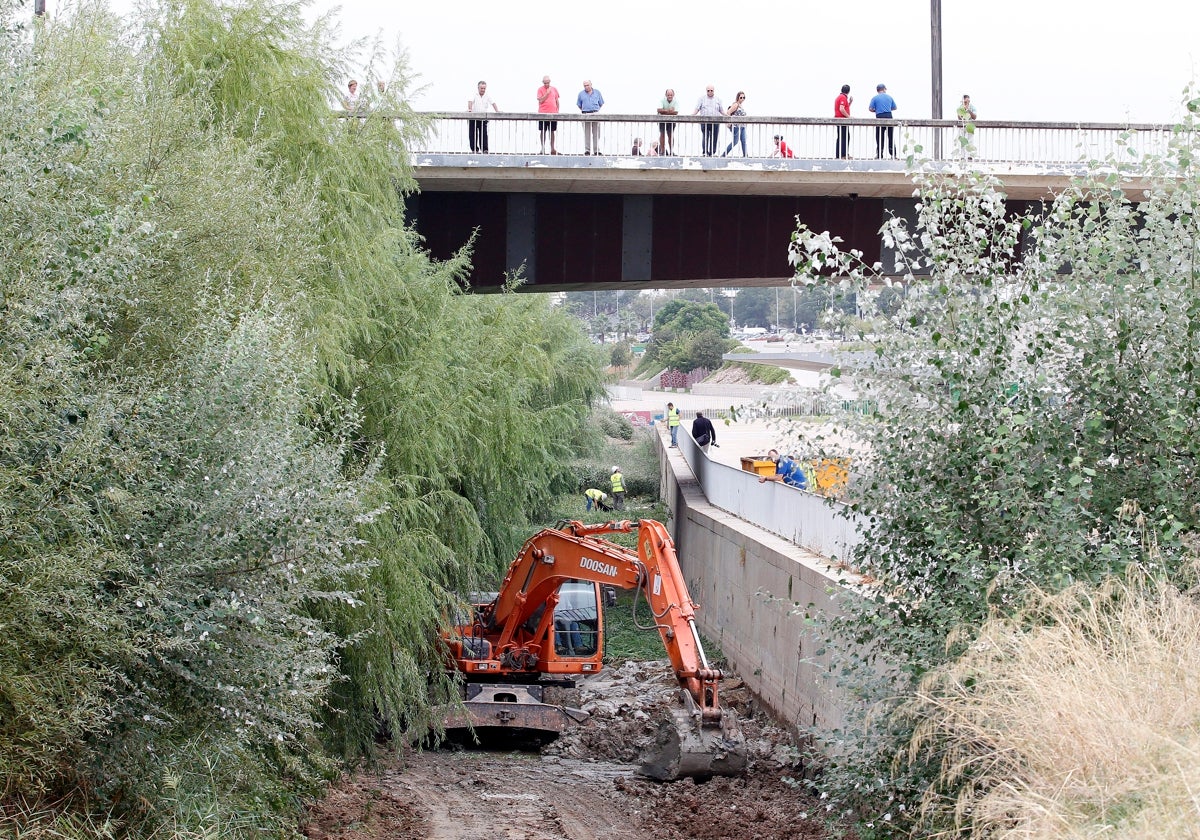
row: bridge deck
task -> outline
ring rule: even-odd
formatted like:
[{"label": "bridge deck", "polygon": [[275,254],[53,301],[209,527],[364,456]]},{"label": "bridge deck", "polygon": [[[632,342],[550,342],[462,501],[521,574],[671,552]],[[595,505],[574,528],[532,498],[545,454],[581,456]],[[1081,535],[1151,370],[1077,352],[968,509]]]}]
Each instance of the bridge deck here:
[{"label": "bridge deck", "polygon": [[[454,192],[548,193],[666,195],[676,194],[768,196],[818,196],[895,198],[912,197],[914,186],[904,161],[883,160],[775,159],[742,159],[714,158],[496,154],[478,155],[415,153],[412,160],[423,191]],[[1000,164],[971,161],[972,167],[993,174],[1003,182],[1006,193],[1013,199],[1036,200],[1062,190],[1087,170],[1083,164]],[[963,173],[963,165],[954,161],[928,164],[932,172]],[[1147,185],[1139,178],[1125,184],[1129,194],[1140,193]]]}]

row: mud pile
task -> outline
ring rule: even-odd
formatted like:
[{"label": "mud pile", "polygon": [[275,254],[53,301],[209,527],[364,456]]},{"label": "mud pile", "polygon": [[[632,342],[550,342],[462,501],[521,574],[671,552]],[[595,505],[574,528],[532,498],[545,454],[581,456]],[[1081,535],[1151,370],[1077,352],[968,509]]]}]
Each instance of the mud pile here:
[{"label": "mud pile", "polygon": [[[660,722],[679,706],[679,689],[668,660],[628,662],[580,681],[577,689],[547,696],[547,701],[579,707],[590,714],[589,719],[542,749],[543,754],[636,764],[645,749],[652,745]],[[798,765],[799,756],[787,732],[756,711],[755,701],[739,679],[723,680],[720,689],[721,707],[736,715],[746,740],[752,767],[791,769]]]}]

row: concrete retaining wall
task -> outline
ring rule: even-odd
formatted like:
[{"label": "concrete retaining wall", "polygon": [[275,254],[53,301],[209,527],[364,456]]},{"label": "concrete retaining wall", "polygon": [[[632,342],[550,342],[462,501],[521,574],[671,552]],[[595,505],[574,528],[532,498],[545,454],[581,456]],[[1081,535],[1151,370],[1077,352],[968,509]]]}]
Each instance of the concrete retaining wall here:
[{"label": "concrete retaining wall", "polygon": [[709,463],[703,453],[685,451],[695,445],[681,434],[680,449],[665,449],[662,435],[656,437],[660,451],[662,494],[673,513],[669,525],[691,594],[699,606],[697,619],[705,636],[718,644],[737,674],[782,720],[800,728],[835,728],[842,722],[842,702],[827,677],[827,659],[815,655],[819,644],[805,623],[805,608],[831,613],[839,609],[832,593],[845,594],[844,577],[819,556],[708,504],[688,460],[702,466]]}]

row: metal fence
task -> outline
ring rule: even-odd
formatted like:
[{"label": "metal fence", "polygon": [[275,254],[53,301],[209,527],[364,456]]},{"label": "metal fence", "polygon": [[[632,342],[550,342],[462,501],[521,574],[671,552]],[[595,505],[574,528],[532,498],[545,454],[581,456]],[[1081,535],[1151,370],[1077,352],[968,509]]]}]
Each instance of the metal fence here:
[{"label": "metal fence", "polygon": [[[716,131],[716,155],[761,161],[780,156],[774,138],[778,135],[799,161],[834,159],[839,128],[849,130],[849,155],[856,160],[876,158],[877,129],[892,128],[898,159],[910,154],[937,159],[971,158],[983,162],[1014,164],[1064,164],[1115,157],[1130,163],[1165,150],[1177,127],[1168,125],[1096,123],[1052,123],[977,121],[971,124],[972,130],[955,120],[902,120],[786,118],[769,117],[721,118],[556,114],[555,146],[560,155],[575,156],[584,154],[584,122],[599,124],[598,150],[606,157],[634,157],[636,140],[644,158],[662,139],[675,156],[702,157],[705,127]],[[472,152],[469,139],[472,122],[487,127],[487,155],[545,156],[543,163],[551,163],[549,136],[543,141],[539,126],[539,114],[494,113],[484,116],[467,113],[430,113],[418,115],[429,123],[424,145],[414,155],[482,155],[482,137],[477,135],[477,150]],[[735,124],[739,128],[737,144],[733,145]],[[882,156],[888,157],[886,138]]]}]

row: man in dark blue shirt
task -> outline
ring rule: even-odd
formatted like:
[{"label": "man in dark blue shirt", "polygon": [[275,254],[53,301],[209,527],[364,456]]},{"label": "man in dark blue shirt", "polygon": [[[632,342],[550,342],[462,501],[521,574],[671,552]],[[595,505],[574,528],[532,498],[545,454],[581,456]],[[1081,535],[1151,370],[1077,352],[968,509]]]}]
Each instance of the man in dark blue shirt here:
[{"label": "man in dark blue shirt", "polygon": [[[889,120],[893,119],[893,111],[899,107],[887,91],[886,86],[880,82],[877,86],[877,93],[871,100],[868,107],[869,111],[875,114],[876,118]],[[881,124],[876,127],[876,159],[883,159],[884,132],[887,136],[888,153],[891,158],[896,158],[894,142],[894,126],[890,124],[885,125]]]},{"label": "man in dark blue shirt", "polygon": [[716,444],[716,436],[715,429],[710,421],[698,410],[696,416],[693,422],[691,433],[696,443],[704,452],[708,453],[709,447]]}]

